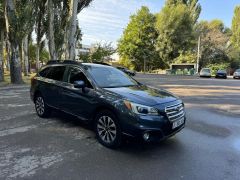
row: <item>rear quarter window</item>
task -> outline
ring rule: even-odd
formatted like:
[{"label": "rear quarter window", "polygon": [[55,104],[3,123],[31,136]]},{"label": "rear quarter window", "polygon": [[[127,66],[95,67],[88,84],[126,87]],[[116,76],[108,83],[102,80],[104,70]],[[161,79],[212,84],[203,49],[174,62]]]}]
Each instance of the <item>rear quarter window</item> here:
[{"label": "rear quarter window", "polygon": [[59,81],[63,81],[63,79],[64,73],[66,68],[63,66],[52,66],[54,67],[50,67],[50,69],[46,77],[50,79],[56,80]]},{"label": "rear quarter window", "polygon": [[50,68],[48,67],[43,69],[38,73],[39,75],[39,76],[43,77],[47,77],[47,75],[49,72]]}]

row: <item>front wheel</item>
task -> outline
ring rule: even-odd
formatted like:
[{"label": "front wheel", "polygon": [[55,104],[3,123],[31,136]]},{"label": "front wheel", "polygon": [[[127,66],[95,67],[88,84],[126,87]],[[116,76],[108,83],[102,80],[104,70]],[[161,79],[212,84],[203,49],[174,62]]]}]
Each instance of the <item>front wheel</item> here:
[{"label": "front wheel", "polygon": [[44,99],[40,93],[36,95],[35,100],[35,108],[38,116],[44,118],[49,117],[51,113],[51,111],[50,107],[47,106],[44,100]]},{"label": "front wheel", "polygon": [[98,113],[95,119],[95,130],[97,138],[98,141],[103,145],[109,148],[116,148],[120,146],[121,144],[122,139],[121,130],[119,123],[116,117],[111,111],[106,110],[104,111],[100,111],[102,112]]}]

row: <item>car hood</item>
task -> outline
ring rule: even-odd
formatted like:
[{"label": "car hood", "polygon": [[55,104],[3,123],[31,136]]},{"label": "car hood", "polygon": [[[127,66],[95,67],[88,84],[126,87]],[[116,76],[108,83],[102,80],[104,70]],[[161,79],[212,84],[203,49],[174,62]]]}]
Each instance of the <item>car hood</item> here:
[{"label": "car hood", "polygon": [[162,89],[157,89],[146,86],[141,85],[141,86],[124,87],[110,88],[103,88],[106,90],[116,95],[120,95],[121,97],[126,99],[135,103],[151,106],[153,106],[159,104],[165,103],[177,100],[179,98],[172,94]]}]

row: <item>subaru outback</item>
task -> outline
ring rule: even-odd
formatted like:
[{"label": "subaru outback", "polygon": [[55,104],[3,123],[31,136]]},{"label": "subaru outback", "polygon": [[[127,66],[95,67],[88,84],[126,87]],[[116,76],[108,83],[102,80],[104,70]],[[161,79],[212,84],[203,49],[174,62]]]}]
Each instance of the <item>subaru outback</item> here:
[{"label": "subaru outback", "polygon": [[43,118],[48,117],[53,109],[57,109],[75,116],[84,121],[93,124],[97,139],[102,145],[111,148],[115,148],[120,146],[124,135],[139,138],[145,141],[159,141],[172,136],[184,128],[186,119],[183,101],[165,90],[153,88],[142,84],[137,81],[123,72],[111,66],[89,63],[80,63],[76,61],[49,61],[49,63],[40,70],[32,79],[30,93],[32,101],[34,102],[37,115]]}]

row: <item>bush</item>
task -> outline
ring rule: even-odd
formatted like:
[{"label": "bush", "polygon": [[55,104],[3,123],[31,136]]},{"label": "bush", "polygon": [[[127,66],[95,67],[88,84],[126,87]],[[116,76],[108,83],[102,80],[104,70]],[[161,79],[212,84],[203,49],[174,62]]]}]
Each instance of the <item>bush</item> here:
[{"label": "bush", "polygon": [[212,76],[213,75],[215,75],[218,70],[222,69],[223,70],[227,70],[230,66],[230,64],[228,63],[223,63],[219,64],[213,64],[206,66],[211,69]]}]

